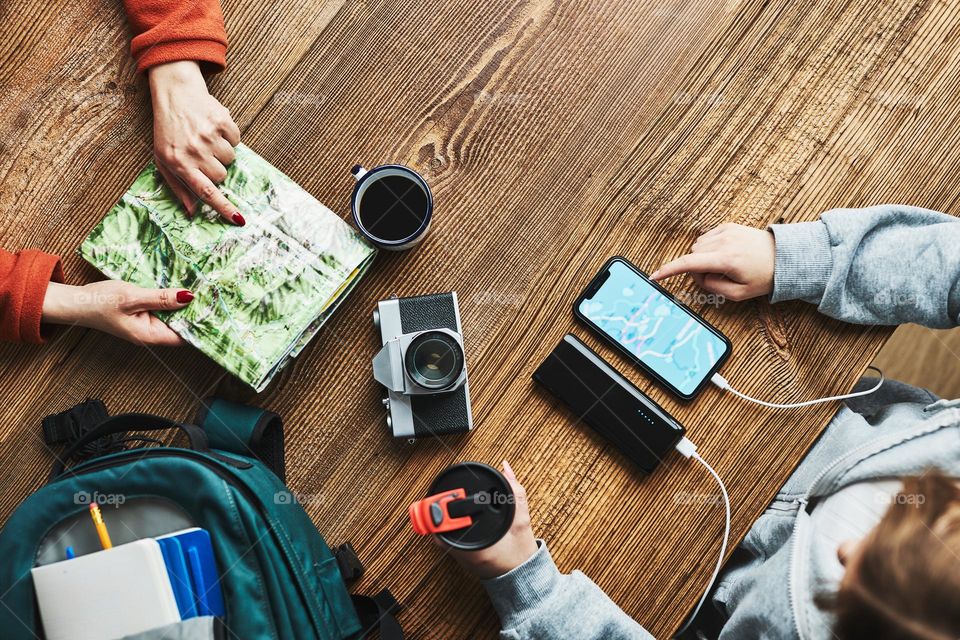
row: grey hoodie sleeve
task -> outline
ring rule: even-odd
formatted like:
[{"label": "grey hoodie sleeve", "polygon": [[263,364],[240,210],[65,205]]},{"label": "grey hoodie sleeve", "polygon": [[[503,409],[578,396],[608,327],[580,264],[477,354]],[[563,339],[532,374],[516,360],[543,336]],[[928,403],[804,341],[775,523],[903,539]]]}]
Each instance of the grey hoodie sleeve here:
[{"label": "grey hoodie sleeve", "polygon": [[554,562],[544,541],[538,540],[538,551],[526,562],[503,576],[482,582],[500,619],[502,628],[500,635],[503,640],[540,639],[616,640],[625,639],[652,640],[653,636],[625,613],[594,583],[584,573],[561,574]]},{"label": "grey hoodie sleeve", "polygon": [[920,208],[897,205],[880,205],[862,209],[835,209],[822,214],[820,221],[770,226],[776,241],[775,281],[771,302],[802,299],[817,305],[823,314],[852,323],[894,325],[909,322],[944,328],[956,326],[960,317],[960,220],[950,215]]}]

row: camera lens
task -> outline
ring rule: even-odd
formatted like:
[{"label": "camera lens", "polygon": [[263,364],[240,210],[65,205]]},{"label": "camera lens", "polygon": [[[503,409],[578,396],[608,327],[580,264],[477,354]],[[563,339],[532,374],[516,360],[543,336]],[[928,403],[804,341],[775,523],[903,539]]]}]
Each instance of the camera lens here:
[{"label": "camera lens", "polygon": [[405,356],[405,367],[411,378],[419,385],[428,389],[443,389],[450,386],[459,378],[464,366],[464,354],[458,342],[450,334],[434,331],[419,334],[408,346]]}]

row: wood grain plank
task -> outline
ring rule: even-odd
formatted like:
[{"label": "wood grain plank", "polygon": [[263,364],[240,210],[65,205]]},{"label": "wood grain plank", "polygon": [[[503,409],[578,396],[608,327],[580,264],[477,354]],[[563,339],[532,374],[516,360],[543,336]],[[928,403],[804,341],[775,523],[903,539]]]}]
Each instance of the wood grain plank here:
[{"label": "wood grain plank", "polygon": [[[406,162],[426,174],[437,196],[436,224],[427,241],[412,253],[379,256],[373,272],[287,373],[255,401],[283,413],[288,423],[288,482],[331,543],[351,538],[370,567],[360,589],[388,586],[408,605],[401,619],[415,638],[493,637],[498,624],[480,589],[434,546],[410,535],[404,509],[446,464],[465,459],[511,462],[530,492],[534,524],[563,570],[582,568],[658,638],[675,628],[700,594],[717,552],[723,513],[706,473],[673,457],[646,479],[530,382],[530,373],[566,331],[576,331],[680,419],[724,478],[734,500],[734,537],[739,540],[822,429],[835,407],[781,413],[752,408],[708,389],[695,403],[678,404],[573,324],[568,306],[606,256],[620,252],[647,269],[683,252],[700,232],[724,220],[755,225],[813,219],[825,209],[896,200],[951,211],[957,198],[956,118],[959,3],[786,2],[658,3],[495,0],[475,6],[398,1],[315,4],[226,3],[233,66],[214,84],[244,128],[244,140],[342,215],[346,215],[352,163]],[[124,53],[81,37],[63,56],[80,61],[73,77],[49,75],[5,103],[0,122],[0,234],[6,246],[29,242],[70,251],[128,183],[146,157],[146,102]],[[51,459],[36,439],[38,417],[92,395],[103,396],[114,409],[145,409],[185,418],[208,388],[244,397],[216,368],[188,352],[149,353],[74,329],[47,348],[0,347],[5,402],[0,461],[7,483],[0,505],[2,519],[38,484]],[[460,294],[477,429],[469,435],[407,444],[388,437],[368,362],[378,345],[368,316],[378,298],[454,289]],[[694,306],[732,338],[736,351],[723,373],[746,392],[788,401],[849,389],[890,332],[831,322],[806,304],[715,304],[692,297]],[[33,28],[20,24],[17,51],[0,48],[0,78],[14,77],[13,65],[41,57]],[[120,105],[97,102],[105,68],[135,87]],[[68,83],[72,101],[31,110]],[[692,284],[677,279],[670,288],[693,297]],[[71,259],[67,269],[73,277],[92,277]],[[76,189],[64,196],[60,165]],[[60,136],[69,139],[62,149],[49,148]],[[81,211],[65,225],[66,209]]]}]

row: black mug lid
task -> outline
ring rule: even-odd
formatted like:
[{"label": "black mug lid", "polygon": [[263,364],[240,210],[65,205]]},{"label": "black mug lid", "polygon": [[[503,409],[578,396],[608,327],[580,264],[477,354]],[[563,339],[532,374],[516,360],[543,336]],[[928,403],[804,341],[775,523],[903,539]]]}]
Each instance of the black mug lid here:
[{"label": "black mug lid", "polygon": [[428,495],[434,495],[462,487],[468,496],[475,496],[476,507],[472,509],[473,524],[468,528],[438,534],[439,538],[452,547],[465,550],[479,550],[493,545],[505,535],[512,524],[515,511],[515,497],[506,479],[499,471],[488,465],[476,462],[465,462],[450,466],[440,473],[430,486]]}]

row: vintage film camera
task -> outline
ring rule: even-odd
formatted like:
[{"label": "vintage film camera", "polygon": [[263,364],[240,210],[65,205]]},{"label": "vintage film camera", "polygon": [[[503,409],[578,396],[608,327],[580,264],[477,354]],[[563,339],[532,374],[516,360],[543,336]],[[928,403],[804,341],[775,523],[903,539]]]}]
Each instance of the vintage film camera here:
[{"label": "vintage film camera", "polygon": [[383,402],[388,412],[386,422],[395,437],[413,438],[468,432],[473,426],[461,325],[456,292],[381,300],[373,314],[373,323],[380,330],[383,347],[373,359],[374,378],[388,389]]}]

